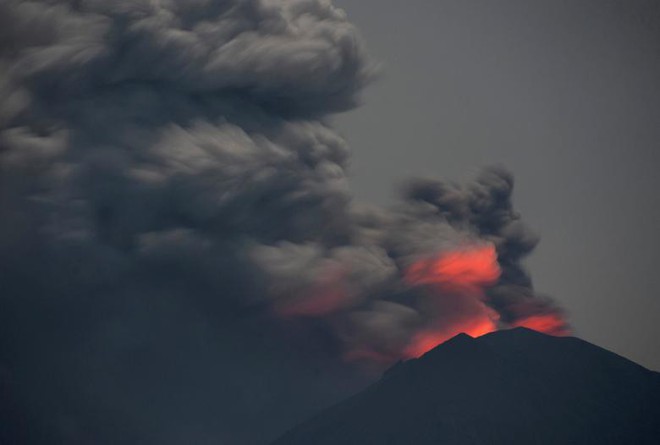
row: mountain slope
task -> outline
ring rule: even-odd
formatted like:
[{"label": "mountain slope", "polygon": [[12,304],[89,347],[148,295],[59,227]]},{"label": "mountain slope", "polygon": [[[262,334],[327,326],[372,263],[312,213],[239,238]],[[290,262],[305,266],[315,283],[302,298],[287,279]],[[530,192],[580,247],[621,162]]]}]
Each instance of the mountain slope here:
[{"label": "mountain slope", "polygon": [[452,444],[660,444],[660,375],[617,355],[578,339],[552,337],[522,328],[498,332],[474,339],[462,333],[418,359],[398,364],[387,372],[379,382],[350,399],[322,413],[285,434],[274,445]]}]

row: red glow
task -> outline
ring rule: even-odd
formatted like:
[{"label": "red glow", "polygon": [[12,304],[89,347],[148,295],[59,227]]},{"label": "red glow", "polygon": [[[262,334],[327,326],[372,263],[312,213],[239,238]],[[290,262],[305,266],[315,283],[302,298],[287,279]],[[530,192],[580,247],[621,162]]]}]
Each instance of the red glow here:
[{"label": "red glow", "polygon": [[497,328],[493,320],[487,317],[466,320],[459,324],[437,331],[429,330],[423,331],[414,336],[411,342],[405,350],[403,354],[405,358],[417,358],[434,348],[440,344],[461,333],[465,333],[473,337],[478,337],[487,334],[496,330]]},{"label": "red glow", "polygon": [[501,272],[497,260],[497,254],[493,245],[489,245],[466,248],[450,252],[444,253],[439,256],[420,260],[415,263],[406,271],[405,278],[410,284],[431,284],[439,286],[446,292],[468,292],[475,291],[480,292],[483,287],[494,284],[499,277]]},{"label": "red glow", "polygon": [[426,285],[431,293],[426,304],[425,313],[432,315],[432,325],[414,335],[402,354],[404,358],[414,358],[420,356],[442,343],[460,333],[465,333],[475,338],[496,330],[497,313],[481,302],[485,288],[496,283],[501,273],[495,248],[491,243],[487,245],[469,246],[417,261],[406,271],[405,278],[408,283],[414,285]]},{"label": "red glow", "polygon": [[512,323],[511,326],[516,327],[525,327],[546,334],[558,336],[565,336],[571,333],[566,321],[560,314],[551,313],[549,314],[542,314],[530,316]]},{"label": "red glow", "polygon": [[[501,273],[497,260],[497,253],[493,244],[465,246],[418,260],[404,272],[404,279],[408,284],[421,287],[415,295],[414,307],[423,317],[423,322],[410,336],[406,343],[392,348],[374,348],[367,344],[354,346],[343,354],[346,361],[357,363],[390,363],[397,359],[408,359],[418,357],[461,332],[476,337],[495,331],[499,315],[483,301],[485,288],[496,283]],[[276,308],[279,315],[285,317],[321,317],[341,311],[355,302],[355,295],[346,279],[347,272],[342,266],[335,264],[321,269],[309,286],[290,298],[280,302]]]}]

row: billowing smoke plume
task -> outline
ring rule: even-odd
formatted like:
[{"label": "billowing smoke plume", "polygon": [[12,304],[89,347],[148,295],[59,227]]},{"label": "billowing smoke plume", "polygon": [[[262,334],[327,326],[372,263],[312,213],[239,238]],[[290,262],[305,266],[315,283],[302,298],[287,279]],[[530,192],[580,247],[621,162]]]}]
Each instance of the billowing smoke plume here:
[{"label": "billowing smoke plume", "polygon": [[327,115],[355,107],[360,90],[373,78],[374,65],[367,56],[362,41],[342,11],[323,0],[58,0],[26,1],[0,1],[0,279],[2,306],[3,359],[8,370],[30,361],[30,355],[80,353],[86,343],[91,361],[110,343],[115,355],[100,360],[107,366],[136,344],[161,341],[134,334],[135,314],[151,313],[146,331],[161,333],[183,328],[159,325],[152,314],[161,311],[181,312],[198,326],[225,333],[238,318],[246,329],[292,329],[303,336],[322,338],[329,355],[384,364],[419,354],[461,330],[477,335],[504,326],[525,325],[556,334],[567,332],[562,312],[548,300],[536,296],[520,261],[537,243],[511,207],[512,177],[505,171],[490,168],[464,187],[433,180],[415,180],[404,189],[402,202],[392,209],[376,209],[353,203],[347,183],[348,146],[326,120]]}]

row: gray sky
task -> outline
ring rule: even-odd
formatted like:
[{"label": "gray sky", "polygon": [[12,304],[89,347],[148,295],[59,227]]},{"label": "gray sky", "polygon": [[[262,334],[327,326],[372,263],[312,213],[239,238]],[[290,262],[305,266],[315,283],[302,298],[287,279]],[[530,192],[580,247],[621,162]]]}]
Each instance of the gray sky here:
[{"label": "gray sky", "polygon": [[[493,313],[481,304],[479,286],[493,281],[484,275],[459,288],[426,287],[425,272],[437,254],[466,239],[494,241],[503,274],[487,303],[508,323],[555,308],[532,294],[517,261],[535,242],[510,211],[510,177],[494,168],[460,190],[446,190],[432,182],[418,181],[403,206],[391,211],[355,212],[345,174],[350,150],[324,119],[349,106],[370,77],[369,59],[350,21],[360,29],[383,66],[383,78],[365,92],[365,107],[333,117],[353,148],[352,181],[358,200],[386,204],[405,177],[467,178],[488,164],[502,164],[517,176],[515,203],[525,222],[542,234],[542,243],[529,262],[539,290],[557,298],[568,309],[579,336],[659,370],[657,315],[660,311],[655,227],[660,211],[655,178],[660,109],[659,15],[652,2],[439,0],[336,0],[349,11],[349,21],[325,0],[257,1],[84,2],[0,0],[0,153],[0,425],[0,442],[263,444],[311,414],[363,388],[394,360],[418,354],[416,347],[476,320],[490,324]],[[418,200],[435,203],[438,215]],[[480,249],[493,270],[494,257]]]},{"label": "gray sky", "polygon": [[352,183],[358,199],[388,203],[397,183],[411,175],[461,179],[487,164],[502,164],[516,176],[515,202],[525,221],[541,234],[542,242],[528,261],[537,289],[556,298],[568,310],[577,335],[655,369],[660,369],[660,299],[660,282],[657,226],[660,221],[660,200],[657,195],[660,131],[660,9],[654,1],[552,1],[372,0],[335,0],[361,30],[373,54],[383,63],[383,77],[367,90],[363,107],[337,117],[337,123],[354,149]]}]

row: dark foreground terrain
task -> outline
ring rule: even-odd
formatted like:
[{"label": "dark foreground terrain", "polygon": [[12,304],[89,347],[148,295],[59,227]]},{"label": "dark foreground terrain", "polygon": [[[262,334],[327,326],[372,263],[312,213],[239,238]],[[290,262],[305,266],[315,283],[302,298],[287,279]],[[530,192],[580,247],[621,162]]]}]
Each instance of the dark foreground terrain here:
[{"label": "dark foreground terrain", "polygon": [[458,444],[599,444],[660,444],[660,374],[646,369],[624,358],[576,338],[552,337],[522,328],[498,332],[474,339],[462,334],[437,347],[419,359],[398,364],[386,373],[381,380],[366,390],[293,429],[273,444],[279,445]]}]

